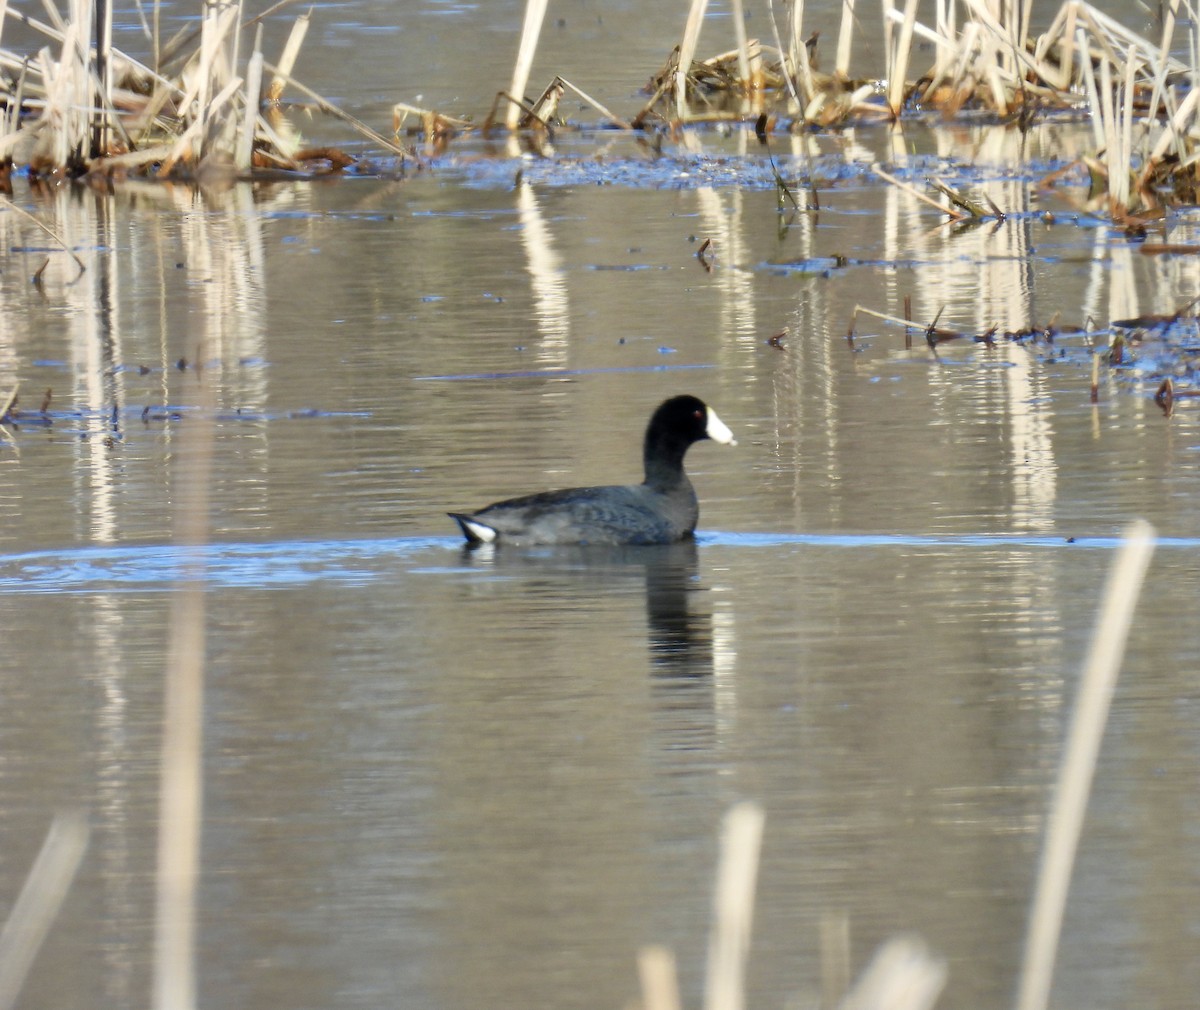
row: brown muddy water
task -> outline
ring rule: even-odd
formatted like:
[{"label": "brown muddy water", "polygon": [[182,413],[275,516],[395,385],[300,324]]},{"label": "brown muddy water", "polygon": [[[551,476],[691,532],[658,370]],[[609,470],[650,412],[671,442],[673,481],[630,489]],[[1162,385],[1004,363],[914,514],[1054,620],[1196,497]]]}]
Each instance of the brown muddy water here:
[{"label": "brown muddy water", "polygon": [[[637,994],[636,949],[653,941],[676,949],[687,1004],[699,1001],[719,817],[737,799],[759,799],[768,815],[747,990],[751,1007],[816,1006],[820,921],[846,915],[855,970],[885,937],[913,930],[950,963],[944,1007],[1000,1008],[1011,1003],[1045,810],[1101,584],[1123,525],[1144,516],[1163,536],[1144,590],[1106,736],[1067,913],[1053,1000],[1058,1007],[1190,1009],[1200,988],[1200,710],[1197,552],[1200,542],[1200,406],[1184,399],[1168,419],[1151,399],[1159,372],[1188,384],[1193,331],[1144,342],[1089,403],[1091,341],[1108,342],[1110,320],[1170,311],[1200,293],[1194,259],[1150,256],[1073,207],[1081,188],[1036,195],[1032,183],[1090,142],[1076,127],[1038,128],[1025,140],[997,128],[911,126],[900,136],[866,128],[776,147],[785,171],[819,178],[822,210],[781,225],[769,172],[747,131],[696,133],[654,155],[627,138],[587,135],[538,154],[463,144],[418,175],[193,192],[163,187],[13,193],[80,252],[84,275],[16,214],[0,214],[0,393],[19,381],[26,420],[0,452],[0,908],[12,903],[56,810],[85,808],[93,830],[87,857],[23,993],[30,1009],[143,1005],[150,994],[159,734],[168,622],[182,555],[172,544],[179,503],[198,466],[188,426],[213,421],[199,979],[201,1006],[255,1008],[622,1008]],[[635,479],[644,419],[661,398],[685,390],[705,397],[739,436],[739,446],[696,445],[688,462],[703,505],[697,544],[668,549],[463,552],[445,512],[544,487]],[[904,349],[903,333],[862,318],[852,347],[844,337],[855,303],[898,315],[908,294],[916,318],[972,332],[1093,319],[1097,336]],[[988,193],[1009,219],[962,231],[866,170],[872,161],[918,183],[933,174]],[[395,39],[350,6],[323,9],[327,76],[350,51],[379,67]],[[421,15],[507,63],[511,41],[468,5],[426,4]],[[1197,242],[1194,215],[1172,218],[1170,241]],[[631,39],[626,80],[650,68]],[[484,64],[469,86],[486,96],[495,77]],[[695,257],[704,238],[716,245],[711,273]],[[50,257],[42,291],[29,278]]]}]

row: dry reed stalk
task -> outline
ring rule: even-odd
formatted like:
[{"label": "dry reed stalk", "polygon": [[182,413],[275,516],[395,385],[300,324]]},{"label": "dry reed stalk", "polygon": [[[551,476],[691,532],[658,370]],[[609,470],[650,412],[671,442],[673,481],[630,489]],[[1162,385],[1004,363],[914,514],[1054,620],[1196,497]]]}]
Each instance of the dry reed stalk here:
[{"label": "dry reed stalk", "polygon": [[853,29],[855,17],[855,0],[842,0],[842,12],[835,60],[834,75],[840,79],[849,80],[849,62],[852,45]]},{"label": "dry reed stalk", "polygon": [[1121,546],[1111,568],[1083,671],[1048,819],[1028,929],[1016,1006],[1017,1010],[1044,1010],[1047,1003],[1070,879],[1104,729],[1140,589],[1155,546],[1155,530],[1150,524],[1139,520],[1126,528]]},{"label": "dry reed stalk", "polygon": [[279,69],[264,61],[264,70],[282,76],[286,84],[296,89],[316,103],[320,110],[341,120],[368,139],[402,158],[409,158],[408,153],[401,147],[385,138],[353,116],[345,112],[311,89],[292,78],[281,73]]},{"label": "dry reed stalk", "polygon": [[171,152],[161,165],[160,174],[166,177],[171,175],[176,165],[182,162],[188,164],[196,162],[206,153],[202,135],[211,121],[225,106],[241,86],[242,82],[240,78],[234,78],[205,106],[206,114],[195,119],[173,143]]},{"label": "dry reed stalk", "polygon": [[935,62],[932,74],[935,81],[944,77],[949,68],[954,51],[953,41],[956,35],[955,4],[954,0],[937,0],[936,8],[935,29],[938,39],[952,44],[945,46],[939,44],[935,50]]},{"label": "dry reed stalk", "polygon": [[281,55],[278,67],[267,90],[266,98],[268,102],[276,103],[280,101],[286,82],[292,74],[311,20],[309,13],[298,16],[293,25],[287,41]]},{"label": "dry reed stalk", "polygon": [[[783,67],[784,75],[798,103],[811,103],[816,95],[807,46],[803,34],[804,0],[792,0],[789,22],[787,49],[787,56]],[[798,87],[798,94],[792,84],[793,79]]]},{"label": "dry reed stalk", "polygon": [[92,133],[91,156],[96,157],[108,152],[109,145],[108,132],[109,113],[112,108],[113,87],[112,74],[112,0],[95,0],[95,23],[96,27],[95,50],[95,72],[98,79],[98,98],[92,113]]},{"label": "dry reed stalk", "polygon": [[850,927],[848,915],[844,912],[822,915],[819,927],[819,938],[821,981],[821,1007],[830,1008],[837,1007],[845,997],[850,985]]},{"label": "dry reed stalk", "polygon": [[641,948],[637,957],[642,998],[641,1010],[682,1010],[678,986],[675,957],[671,949],[657,945],[649,945]]},{"label": "dry reed stalk", "polygon": [[1174,145],[1181,162],[1185,161],[1185,144],[1187,131],[1195,121],[1197,107],[1200,102],[1200,89],[1193,88],[1175,113],[1164,127],[1156,143],[1148,155],[1139,182],[1139,186],[1143,185],[1164,157],[1168,147]]},{"label": "dry reed stalk", "polygon": [[780,57],[781,74],[784,85],[787,89],[793,102],[802,109],[802,104],[796,86],[793,73],[789,64],[789,58],[784,56],[785,50],[779,31],[778,24],[774,14],[773,0],[767,0],[768,19],[770,23],[774,42]]},{"label": "dry reed stalk", "polygon": [[12,390],[2,402],[2,407],[0,407],[0,420],[3,420],[7,415],[16,401],[19,394],[19,384],[14,386]]},{"label": "dry reed stalk", "polygon": [[235,166],[239,173],[248,173],[252,165],[253,149],[259,115],[263,74],[262,33],[261,21],[256,28],[254,45],[247,67],[244,94],[244,117],[235,155]]},{"label": "dry reed stalk", "polygon": [[917,8],[919,0],[906,0],[904,17],[889,63],[887,103],[893,116],[898,118],[902,110],[906,86],[905,77],[907,72],[911,49],[911,43]]},{"label": "dry reed stalk", "polygon": [[555,79],[615,125],[626,130],[633,129],[632,124],[611,112],[608,108],[585,92],[564,78],[559,77]]},{"label": "dry reed stalk", "polygon": [[751,76],[751,69],[742,0],[730,0],[732,21],[734,25],[738,70],[741,87],[748,92],[754,87]]},{"label": "dry reed stalk", "polygon": [[1046,81],[1061,91],[1069,88],[1074,77],[1074,56],[1075,32],[1077,8],[1072,2],[1065,2],[1060,7],[1050,26],[1039,38],[1035,46],[1034,58],[1040,62],[1045,61],[1053,47],[1057,45],[1057,70]]},{"label": "dry reed stalk", "polygon": [[1147,120],[1156,117],[1158,107],[1163,100],[1163,90],[1165,86],[1179,0],[1170,0],[1163,7],[1163,28],[1159,50],[1159,58],[1154,78],[1154,85],[1149,107],[1146,113]]},{"label": "dry reed stalk", "polygon": [[0,933],[0,1010],[12,1010],[29,970],[71,885],[87,847],[89,829],[83,813],[59,813],[54,819],[37,857]]},{"label": "dry reed stalk", "polygon": [[[509,94],[519,101],[524,94],[529,78],[541,28],[549,0],[527,0],[524,20],[519,44],[518,53],[509,90]],[[506,112],[505,125],[508,130],[512,131],[516,129],[521,115],[521,107],[514,103],[510,103]]]},{"label": "dry reed stalk", "polygon": [[705,1010],[742,1010],[744,1003],[744,968],[750,940],[755,888],[764,819],[763,809],[756,803],[745,801],[733,806],[724,817],[721,839],[721,853],[713,905],[714,918],[710,934],[705,992]]},{"label": "dry reed stalk", "polygon": [[935,200],[922,193],[910,184],[896,178],[886,172],[877,165],[872,165],[872,172],[889,183],[906,192],[921,201],[945,214],[949,215],[954,220],[966,220],[970,215],[955,210],[951,207],[940,204]]},{"label": "dry reed stalk", "polygon": [[674,83],[677,117],[681,120],[688,119],[687,90],[687,80],[695,54],[708,0],[692,0],[680,45]]},{"label": "dry reed stalk", "polygon": [[916,937],[897,936],[881,946],[850,992],[839,1006],[839,1010],[931,1010],[946,982],[947,968],[945,961],[931,955],[923,941]]}]

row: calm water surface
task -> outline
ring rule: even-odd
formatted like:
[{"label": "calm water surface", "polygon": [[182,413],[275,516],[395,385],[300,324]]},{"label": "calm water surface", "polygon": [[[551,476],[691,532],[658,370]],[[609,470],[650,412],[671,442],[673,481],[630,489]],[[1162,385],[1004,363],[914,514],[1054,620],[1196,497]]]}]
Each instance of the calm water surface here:
[{"label": "calm water surface", "polygon": [[[847,915],[856,970],[888,935],[916,930],[950,963],[946,1007],[1003,1008],[1012,997],[1042,824],[1088,633],[1117,534],[1139,516],[1161,533],[1108,728],[1068,912],[1054,997],[1060,1007],[1189,1009],[1199,986],[1200,868],[1198,591],[1200,412],[1187,400],[1167,419],[1150,399],[1163,345],[1147,342],[1132,369],[1108,373],[1092,406],[1087,337],[991,348],[968,341],[904,350],[903,333],[860,315],[853,346],[844,337],[856,304],[898,315],[908,294],[916,317],[972,332],[1166,312],[1196,296],[1200,279],[1190,263],[1145,256],[1077,213],[1070,193],[1039,194],[1007,169],[983,169],[984,187],[1013,216],[1002,226],[950,233],[933,213],[864,171],[876,159],[915,177],[1007,163],[998,131],[912,129],[901,140],[863,129],[779,151],[788,167],[815,158],[823,209],[781,229],[771,186],[719,183],[726,166],[762,158],[743,134],[689,138],[656,163],[623,138],[604,147],[606,167],[640,166],[654,185],[596,184],[597,138],[562,143],[551,159],[464,145],[420,175],[191,194],[165,187],[13,194],[77,247],[89,270],[53,255],[43,295],[27,281],[48,254],[26,223],[2,214],[0,393],[18,382],[28,421],[0,451],[0,906],[16,894],[55,811],[82,806],[93,828],[87,859],[26,987],[25,1007],[139,1006],[150,993],[159,734],[168,622],[184,555],[173,543],[181,502],[201,470],[194,433],[212,422],[199,1001],[210,1007],[620,1008],[636,995],[635,951],[648,942],[674,947],[688,1003],[699,1000],[719,817],[738,799],[761,800],[768,816],[749,981],[753,1007],[816,1005],[820,921]],[[699,542],[666,549],[464,552],[444,512],[546,487],[637,479],[643,423],[660,399],[685,390],[707,398],[739,436],[737,448],[698,444],[688,461],[703,504]],[[317,11],[332,62],[346,46],[380,67],[395,40],[348,4]],[[511,25],[482,30],[464,8],[429,3],[420,15],[508,66]],[[1019,160],[1047,165],[1087,143],[1067,131],[1032,133]],[[631,39],[623,81],[656,68]],[[470,102],[505,75],[481,59]],[[1171,241],[1196,241],[1191,217],[1178,216]],[[364,71],[388,102],[413,96]],[[711,273],[694,255],[705,237],[716,243]]]}]

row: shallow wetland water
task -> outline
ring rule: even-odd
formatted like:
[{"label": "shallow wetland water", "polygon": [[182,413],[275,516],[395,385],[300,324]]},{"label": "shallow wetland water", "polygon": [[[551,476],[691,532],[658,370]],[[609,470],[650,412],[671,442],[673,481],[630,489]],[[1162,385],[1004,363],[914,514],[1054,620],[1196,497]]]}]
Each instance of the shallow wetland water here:
[{"label": "shallow wetland water", "polygon": [[[1023,142],[995,127],[909,125],[899,137],[880,127],[775,144],[784,173],[817,177],[822,210],[780,221],[771,176],[751,130],[700,131],[653,154],[625,136],[563,137],[552,152],[463,143],[414,176],[263,185],[200,195],[165,185],[33,192],[18,179],[13,200],[53,224],[89,266],[54,256],[41,292],[28,279],[48,253],[25,221],[0,213],[1,394],[19,380],[26,420],[0,452],[0,905],[16,894],[56,810],[85,807],[93,829],[87,858],[27,984],[23,1007],[139,1006],[150,993],[159,740],[167,629],[185,554],[172,544],[182,490],[200,465],[188,431],[211,422],[203,863],[199,917],[199,1004],[246,1008],[624,1007],[637,994],[636,950],[648,942],[675,948],[687,1005],[699,1002],[720,815],[736,799],[759,799],[767,819],[747,991],[751,1007],[816,1006],[821,920],[845,915],[856,971],[885,937],[913,930],[950,964],[944,1007],[1004,1008],[1012,999],[1039,843],[1077,677],[1116,537],[1137,516],[1160,532],[1111,715],[1072,889],[1053,996],[1055,1006],[1186,1010],[1200,990],[1199,692],[1200,406],[1184,398],[1168,418],[1154,403],[1155,374],[1171,369],[1186,389],[1189,333],[1144,341],[1089,401],[1090,355],[1112,320],[1171,311],[1200,293],[1192,259],[1149,255],[1074,207],[1082,187],[1037,193],[1034,184],[1088,142],[1079,126],[1036,127]],[[702,503],[698,542],[666,549],[464,552],[446,512],[545,487],[636,479],[644,420],[660,399],[683,390],[703,396],[735,431],[739,446],[695,445],[687,460]],[[855,304],[900,316],[909,294],[915,318],[973,333],[1093,320],[1094,335],[928,346],[865,316],[845,339]],[[874,161],[919,184],[931,174],[986,192],[1010,217],[964,231],[868,171]],[[1170,241],[1197,242],[1195,217],[1178,213]],[[363,33],[364,67],[384,62]],[[695,253],[711,238],[710,271]]]}]

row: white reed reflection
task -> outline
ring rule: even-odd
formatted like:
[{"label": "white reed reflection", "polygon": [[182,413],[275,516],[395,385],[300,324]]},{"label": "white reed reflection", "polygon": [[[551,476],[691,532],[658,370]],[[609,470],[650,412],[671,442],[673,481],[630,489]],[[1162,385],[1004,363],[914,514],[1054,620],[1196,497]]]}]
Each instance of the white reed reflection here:
[{"label": "white reed reflection", "polygon": [[545,221],[536,195],[531,185],[522,182],[517,188],[517,208],[521,227],[521,241],[526,254],[534,311],[540,337],[536,352],[539,363],[546,365],[563,365],[567,357],[567,344],[570,334],[570,304],[562,259],[554,248],[553,237]]}]

